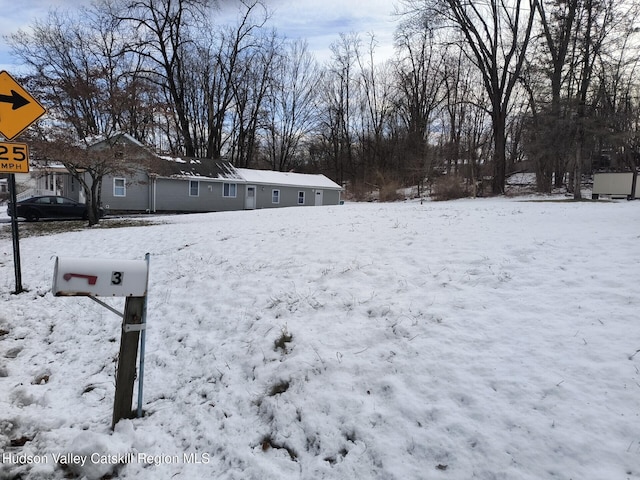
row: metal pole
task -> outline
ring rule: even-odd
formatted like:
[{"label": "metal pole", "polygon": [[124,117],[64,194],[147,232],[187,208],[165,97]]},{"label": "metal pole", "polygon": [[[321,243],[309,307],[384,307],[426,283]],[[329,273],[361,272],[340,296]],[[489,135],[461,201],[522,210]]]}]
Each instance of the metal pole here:
[{"label": "metal pole", "polygon": [[19,233],[17,215],[17,208],[15,174],[10,174],[9,178],[10,200],[12,205],[11,210],[11,223],[12,227],[13,249],[14,260],[15,282],[16,287],[13,293],[18,294],[23,292],[21,273],[21,267],[19,243]]},{"label": "metal pole", "polygon": [[[146,336],[146,328],[141,329],[140,344],[140,351],[138,383],[137,417],[142,418],[143,389],[144,371],[145,346]],[[145,295],[142,314],[142,324],[146,327],[147,317],[148,280],[149,265],[150,259],[150,254],[148,253],[144,256],[147,263],[147,291]]]}]

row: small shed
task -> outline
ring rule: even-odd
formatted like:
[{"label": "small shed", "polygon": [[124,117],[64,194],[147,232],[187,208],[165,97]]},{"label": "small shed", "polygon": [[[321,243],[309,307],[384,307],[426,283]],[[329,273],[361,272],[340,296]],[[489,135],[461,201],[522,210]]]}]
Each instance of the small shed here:
[{"label": "small shed", "polygon": [[638,183],[638,175],[633,172],[608,172],[604,173],[595,173],[592,191],[592,198],[597,199],[601,196],[608,197],[614,199],[629,199],[640,198],[640,193]]}]

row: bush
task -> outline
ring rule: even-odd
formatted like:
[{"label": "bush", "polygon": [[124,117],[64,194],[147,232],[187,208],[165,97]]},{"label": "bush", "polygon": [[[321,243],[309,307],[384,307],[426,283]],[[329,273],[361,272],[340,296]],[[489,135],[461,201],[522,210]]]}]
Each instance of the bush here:
[{"label": "bush", "polygon": [[438,201],[442,201],[463,198],[469,197],[470,195],[469,189],[464,179],[456,175],[444,175],[434,181],[432,192],[432,199]]},{"label": "bush", "polygon": [[379,191],[379,200],[382,202],[390,202],[394,201],[403,200],[404,196],[399,193],[400,185],[397,181],[391,180],[382,184]]}]

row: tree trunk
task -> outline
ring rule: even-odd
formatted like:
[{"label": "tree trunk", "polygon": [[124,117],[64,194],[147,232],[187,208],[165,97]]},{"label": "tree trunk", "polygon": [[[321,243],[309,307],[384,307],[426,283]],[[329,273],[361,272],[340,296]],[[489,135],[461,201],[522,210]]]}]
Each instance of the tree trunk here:
[{"label": "tree trunk", "polygon": [[552,190],[553,172],[553,160],[549,154],[542,152],[536,160],[536,187],[538,192],[549,194]]},{"label": "tree trunk", "polygon": [[494,175],[492,183],[492,192],[495,194],[505,194],[506,172],[506,140],[505,136],[506,126],[506,118],[500,113],[496,114],[494,114],[493,124],[494,136],[494,153],[493,157],[494,165]]},{"label": "tree trunk", "polygon": [[92,183],[89,190],[85,192],[88,196],[86,203],[87,209],[87,214],[88,226],[98,225],[99,221],[99,204],[100,200],[99,195],[99,187],[101,183],[101,179],[92,178]]},{"label": "tree trunk", "polygon": [[573,189],[573,196],[574,200],[582,200],[581,189],[582,167],[582,153],[583,145],[582,136],[583,135],[579,134],[577,143],[576,148],[574,169],[573,182],[574,180]]}]

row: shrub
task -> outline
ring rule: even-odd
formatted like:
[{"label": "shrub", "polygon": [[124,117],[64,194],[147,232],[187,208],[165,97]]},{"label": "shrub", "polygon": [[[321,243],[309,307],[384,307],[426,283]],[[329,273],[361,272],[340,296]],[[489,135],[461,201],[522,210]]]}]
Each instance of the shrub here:
[{"label": "shrub", "polygon": [[389,202],[396,201],[404,199],[404,196],[399,193],[400,185],[397,181],[393,180],[389,180],[384,183],[380,186],[379,195],[379,200],[382,202]]},{"label": "shrub", "polygon": [[464,179],[456,175],[443,175],[434,181],[432,192],[432,199],[438,201],[442,201],[463,198],[470,196],[469,189],[464,180]]}]

